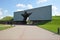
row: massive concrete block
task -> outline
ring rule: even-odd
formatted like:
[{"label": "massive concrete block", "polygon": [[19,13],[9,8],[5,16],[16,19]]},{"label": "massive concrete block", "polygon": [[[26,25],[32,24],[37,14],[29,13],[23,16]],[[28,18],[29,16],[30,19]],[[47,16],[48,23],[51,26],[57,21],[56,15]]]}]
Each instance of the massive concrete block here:
[{"label": "massive concrete block", "polygon": [[14,21],[23,21],[23,18],[21,14],[25,13],[22,11],[18,11],[20,12],[14,12]]},{"label": "massive concrete block", "polygon": [[20,11],[14,12],[14,21],[23,21],[23,17],[21,15],[22,13],[23,15],[25,11],[28,13],[32,13],[29,17],[30,20],[52,20],[52,6],[50,5],[42,7],[32,9],[24,10],[24,11]]}]

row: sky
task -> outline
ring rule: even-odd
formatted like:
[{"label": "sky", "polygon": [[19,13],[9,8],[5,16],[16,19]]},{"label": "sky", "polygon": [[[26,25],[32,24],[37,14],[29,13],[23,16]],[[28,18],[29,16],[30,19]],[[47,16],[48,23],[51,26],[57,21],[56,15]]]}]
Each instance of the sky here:
[{"label": "sky", "polygon": [[0,0],[0,18],[2,18],[6,16],[14,16],[14,12],[19,11],[23,11],[24,10],[36,8],[44,6],[52,5],[52,16],[56,16],[54,15],[59,16],[60,16],[60,0]]}]

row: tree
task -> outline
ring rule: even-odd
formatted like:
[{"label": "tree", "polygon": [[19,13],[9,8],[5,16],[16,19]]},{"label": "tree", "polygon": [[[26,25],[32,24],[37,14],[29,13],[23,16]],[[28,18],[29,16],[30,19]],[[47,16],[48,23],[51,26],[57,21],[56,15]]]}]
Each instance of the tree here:
[{"label": "tree", "polygon": [[7,17],[4,17],[0,20],[3,21],[9,21],[13,19],[13,17],[9,16],[5,16]]},{"label": "tree", "polygon": [[14,18],[10,16],[6,16],[1,19],[0,20],[0,21],[5,23],[6,24],[12,24],[10,23],[14,20],[11,20]]}]

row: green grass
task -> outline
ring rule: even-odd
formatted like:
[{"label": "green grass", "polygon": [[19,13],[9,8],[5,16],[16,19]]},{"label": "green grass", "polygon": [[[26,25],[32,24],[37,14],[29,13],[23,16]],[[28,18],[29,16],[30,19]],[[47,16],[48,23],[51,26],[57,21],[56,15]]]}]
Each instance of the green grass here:
[{"label": "green grass", "polygon": [[53,20],[45,24],[41,25],[39,24],[38,26],[42,28],[46,29],[52,32],[57,33],[58,32],[58,28],[60,28],[60,16],[53,16],[52,19]]},{"label": "green grass", "polygon": [[0,24],[0,31],[3,30],[13,27],[10,25],[6,25]]}]

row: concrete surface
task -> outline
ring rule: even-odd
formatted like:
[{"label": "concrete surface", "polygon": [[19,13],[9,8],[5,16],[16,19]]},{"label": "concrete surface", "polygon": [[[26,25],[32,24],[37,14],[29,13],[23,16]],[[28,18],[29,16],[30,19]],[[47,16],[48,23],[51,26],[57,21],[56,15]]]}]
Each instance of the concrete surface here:
[{"label": "concrete surface", "polygon": [[11,28],[1,31],[0,32],[0,40],[60,40],[60,35],[55,34],[44,29],[38,27],[34,25],[15,25],[15,27]]}]

